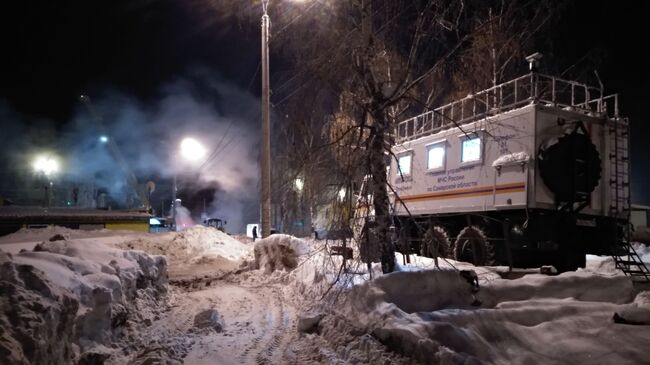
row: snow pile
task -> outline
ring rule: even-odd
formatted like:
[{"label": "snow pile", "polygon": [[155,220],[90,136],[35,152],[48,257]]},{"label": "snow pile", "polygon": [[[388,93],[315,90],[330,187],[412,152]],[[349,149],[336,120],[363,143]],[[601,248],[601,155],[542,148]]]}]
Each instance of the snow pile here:
[{"label": "snow pile", "polygon": [[[0,363],[71,363],[80,353],[82,357],[107,357],[104,346],[118,340],[144,318],[156,316],[160,300],[166,291],[167,278],[165,257],[159,256],[150,256],[141,252],[118,250],[101,244],[89,245],[73,241],[59,240],[51,242],[43,242],[30,252],[22,252],[13,256],[3,253],[1,258],[0,283],[3,294],[0,300],[0,322],[7,331],[2,334],[0,356]],[[1,359],[5,354],[10,354],[7,362]]]},{"label": "snow pile", "polygon": [[483,282],[477,298],[483,304],[474,307],[471,285],[454,270],[428,270],[412,272],[396,272],[352,288],[344,303],[338,307],[339,324],[333,324],[331,328],[323,327],[323,331],[335,331],[342,321],[357,328],[359,333],[370,333],[387,347],[423,363],[493,363],[500,364],[523,363],[639,363],[647,360],[646,347],[650,332],[650,326],[632,326],[614,323],[613,313],[629,316],[631,321],[642,322],[648,318],[648,294],[639,295],[633,304],[627,304],[633,299],[633,288],[629,278],[622,276],[603,276],[584,271],[566,273],[556,276],[528,275],[516,280],[492,279]]},{"label": "snow pile", "polygon": [[622,318],[628,323],[635,324],[650,325],[650,291],[639,292],[634,301],[634,302],[623,308],[617,315]]},{"label": "snow pile", "polygon": [[631,280],[624,275],[604,276],[582,270],[575,272],[566,272],[556,276],[549,276],[538,274],[530,274],[516,280],[501,280],[486,284],[481,290],[480,296],[484,307],[495,307],[499,303],[509,301],[520,301],[543,298],[560,299],[572,298],[574,300],[588,302],[605,302],[621,304],[630,302],[633,298],[633,286]]},{"label": "snow pile", "polygon": [[646,263],[650,264],[650,246],[642,243],[633,242],[632,245],[635,250],[643,262]]},{"label": "snow pile", "polygon": [[75,355],[72,345],[74,334],[74,319],[79,307],[78,301],[68,292],[58,287],[47,280],[43,272],[28,265],[21,265],[13,261],[12,256],[0,251],[0,321],[0,363],[7,364],[52,363],[71,363]]},{"label": "snow pile", "polygon": [[298,257],[307,253],[309,248],[306,242],[293,236],[282,234],[275,234],[256,242],[254,247],[255,267],[264,269],[268,273],[278,270],[294,270],[298,265]]},{"label": "snow pile", "polygon": [[590,272],[597,273],[604,276],[624,276],[624,274],[621,270],[617,269],[614,261],[612,257],[610,256],[586,255],[586,265],[584,270]]},{"label": "snow pile", "polygon": [[[503,271],[507,271],[508,267],[503,266],[485,267],[477,267],[470,263],[462,262],[447,258],[438,258],[438,268],[445,270],[470,270],[475,271],[482,285],[487,282],[501,278],[498,272]],[[404,255],[396,252],[396,260],[398,271],[419,271],[436,269],[435,260],[432,258],[415,255],[410,255],[409,259],[411,263],[404,263]]]},{"label": "snow pile", "polygon": [[492,163],[492,167],[496,167],[505,166],[529,162],[530,158],[529,154],[525,152],[516,152],[514,153],[506,154],[499,157]]},{"label": "snow pile", "polygon": [[49,226],[37,229],[29,228],[22,228],[11,234],[0,237],[0,242],[12,242],[35,241],[41,241],[46,240],[55,235],[58,234],[70,239],[76,230],[58,226]]},{"label": "snow pile", "polygon": [[228,270],[237,267],[241,260],[250,257],[251,247],[212,227],[196,226],[180,232],[173,232],[162,234],[155,234],[141,235],[134,239],[122,241],[115,246],[125,249],[135,249],[144,251],[150,254],[165,255],[168,259],[170,276],[198,275],[217,270]]}]

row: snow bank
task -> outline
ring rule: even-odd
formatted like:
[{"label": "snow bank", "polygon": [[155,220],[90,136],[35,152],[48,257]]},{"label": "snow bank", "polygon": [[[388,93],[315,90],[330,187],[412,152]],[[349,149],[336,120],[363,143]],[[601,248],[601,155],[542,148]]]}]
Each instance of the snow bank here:
[{"label": "snow bank", "polygon": [[[335,350],[338,357],[349,363],[393,363],[394,357],[383,352],[387,348],[409,358],[402,363],[492,363],[496,364],[543,363],[603,363],[630,364],[647,362],[646,348],[650,337],[650,326],[633,326],[614,322],[615,313],[636,323],[646,320],[647,297],[640,296],[631,304],[635,292],[629,279],[617,271],[607,269],[607,258],[589,261],[593,264],[590,269],[553,276],[530,274],[516,280],[505,280],[496,272],[505,268],[493,267],[478,267],[450,260],[440,260],[440,269],[436,269],[432,259],[411,255],[411,263],[403,264],[403,256],[396,254],[400,272],[383,275],[372,266],[372,281],[365,264],[350,259],[343,271],[341,256],[331,256],[324,241],[299,240],[289,236],[278,235],[257,243],[255,250],[261,270],[242,273],[238,278],[251,285],[282,284],[283,297],[290,299],[294,307],[300,308],[301,329],[307,333],[300,336],[323,338]],[[470,284],[455,269],[476,271],[481,285],[480,291],[474,294]],[[283,263],[289,256],[291,264]]]},{"label": "snow bank", "polygon": [[254,249],[255,265],[257,269],[262,268],[268,273],[278,270],[294,270],[298,265],[298,257],[307,253],[309,248],[306,242],[293,236],[282,234],[275,234],[260,240],[255,243]]},{"label": "snow bank", "polygon": [[624,319],[628,323],[643,325],[650,325],[650,291],[639,292],[634,301],[634,302],[623,308],[617,315]]},{"label": "snow bank", "polygon": [[116,246],[123,249],[132,249],[141,250],[150,254],[163,255],[168,258],[170,276],[177,277],[186,275],[193,276],[215,271],[232,269],[238,266],[241,260],[248,258],[251,254],[251,247],[212,227],[196,226],[180,232],[172,232],[161,234],[145,234],[117,243]]},{"label": "snow bank", "polygon": [[446,308],[456,308],[469,307],[473,300],[470,284],[465,280],[454,270],[431,271],[405,272],[396,272],[389,275],[384,275],[353,289],[352,294],[353,300],[358,308],[363,311],[373,310],[387,303],[394,305],[403,311],[409,313],[438,310]]},{"label": "snow bank", "polygon": [[586,271],[578,271],[576,272],[566,272],[556,276],[549,276],[538,274],[527,275],[517,280],[501,280],[490,283],[482,288],[480,297],[484,303],[484,307],[492,307],[501,302],[510,301],[518,301],[543,298],[564,299],[569,298],[580,301],[605,302],[621,304],[630,302],[633,298],[634,289],[630,278],[622,275],[610,276],[596,275]]},{"label": "snow bank", "polygon": [[[31,252],[24,252],[12,256],[1,252],[0,286],[3,294],[0,300],[0,322],[6,331],[0,341],[0,363],[70,363],[81,353],[89,354],[116,340],[137,322],[148,316],[155,316],[158,302],[166,291],[167,277],[165,257],[159,256],[150,256],[142,252],[120,250],[100,244],[90,245],[74,241],[59,240],[42,242]],[[6,362],[1,357],[9,354]]]},{"label": "snow bank", "polygon": [[162,234],[144,235],[132,240],[128,240],[118,245],[119,246],[125,248],[142,250],[149,253],[163,255],[167,256],[172,261],[196,262],[219,256],[231,260],[239,260],[250,254],[250,247],[245,245],[239,241],[224,233],[212,227],[196,226],[180,232],[173,232]]},{"label": "snow bank", "polygon": [[646,347],[650,332],[650,326],[633,326],[614,324],[613,314],[619,312],[639,321],[645,320],[648,296],[639,296],[632,305],[633,290],[630,280],[623,276],[601,276],[587,271],[571,272],[556,276],[528,275],[516,280],[494,279],[483,283],[477,297],[483,304],[473,308],[471,286],[454,270],[429,270],[425,271],[391,273],[353,288],[338,311],[339,319],[359,328],[359,332],[371,333],[388,347],[423,363],[491,363],[500,364],[523,363],[635,363],[647,361]]},{"label": "snow bank", "polygon": [[[482,285],[491,281],[499,279],[502,277],[497,273],[500,271],[507,271],[509,267],[502,267],[498,266],[492,267],[477,267],[470,263],[458,261],[446,258],[438,258],[438,268],[445,270],[470,270],[475,271],[481,284]],[[432,270],[437,269],[433,258],[425,257],[417,255],[410,255],[410,263],[404,263],[404,257],[401,253],[396,253],[396,260],[398,271],[407,271],[405,272],[415,271]]]},{"label": "snow bank", "polygon": [[31,266],[17,264],[10,255],[0,251],[0,312],[0,363],[7,364],[52,363],[71,363],[74,357],[73,341],[74,333],[74,319],[79,307],[78,301],[68,292],[58,287],[48,280],[43,272]]},{"label": "snow bank", "polygon": [[633,241],[632,245],[639,256],[644,263],[650,264],[650,246],[642,243],[634,242]]}]

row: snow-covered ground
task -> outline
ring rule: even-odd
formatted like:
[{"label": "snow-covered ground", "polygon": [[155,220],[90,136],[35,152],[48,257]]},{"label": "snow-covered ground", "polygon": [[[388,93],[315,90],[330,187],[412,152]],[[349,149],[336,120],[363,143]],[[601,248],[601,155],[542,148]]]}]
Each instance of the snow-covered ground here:
[{"label": "snow-covered ground", "polygon": [[[440,260],[438,269],[432,259],[412,255],[410,264],[397,254],[400,272],[382,276],[377,263],[369,271],[365,264],[348,260],[344,268],[341,256],[331,256],[325,242],[278,235],[253,243],[243,243],[212,228],[195,227],[180,233],[148,234],[56,230],[25,230],[0,240],[0,325],[10,331],[0,331],[0,364],[24,356],[33,363],[75,363],[82,357],[89,363],[124,364],[164,363],[175,364],[359,364],[462,363],[529,364],[552,363],[635,364],[650,363],[650,293],[636,290],[627,277],[615,270],[611,258],[589,256],[587,269],[554,276],[522,271],[520,279],[503,279],[504,267],[478,267],[450,260]],[[466,276],[459,275],[459,270],[474,271],[481,289],[476,293]],[[650,248],[641,244],[635,246],[641,257],[650,258]],[[25,333],[36,333],[32,342],[26,340]],[[48,241],[56,233],[63,240]]]},{"label": "snow-covered ground", "polygon": [[145,320],[151,321],[163,309],[167,285],[166,257],[152,256],[136,251],[127,251],[113,248],[101,243],[90,244],[81,241],[67,240],[61,235],[55,235],[49,240],[43,241],[31,250],[13,254],[2,251],[4,244],[0,246],[0,324],[3,329],[0,344],[0,363],[15,364],[78,363],[106,358],[112,353],[110,347],[129,342],[129,337],[136,333]]}]

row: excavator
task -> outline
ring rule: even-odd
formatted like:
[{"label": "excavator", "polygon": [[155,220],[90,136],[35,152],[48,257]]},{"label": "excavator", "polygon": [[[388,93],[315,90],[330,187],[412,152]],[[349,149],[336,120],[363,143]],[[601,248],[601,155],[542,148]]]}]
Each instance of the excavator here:
[{"label": "excavator", "polygon": [[133,172],[130,168],[120,149],[108,132],[104,124],[102,119],[96,111],[89,96],[81,94],[79,99],[86,107],[93,121],[101,134],[100,141],[106,144],[111,155],[122,171],[131,190],[140,203],[139,207],[144,209],[151,214],[152,208],[150,198],[151,194],[155,188],[155,184],[151,181],[145,184],[139,184],[138,180]]}]

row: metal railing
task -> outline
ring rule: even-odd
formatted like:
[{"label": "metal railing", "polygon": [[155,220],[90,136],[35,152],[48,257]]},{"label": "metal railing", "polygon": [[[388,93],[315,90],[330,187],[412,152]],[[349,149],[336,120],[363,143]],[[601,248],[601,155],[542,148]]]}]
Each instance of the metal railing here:
[{"label": "metal railing", "polygon": [[534,103],[576,111],[599,117],[618,118],[618,95],[603,96],[600,89],[580,83],[551,76],[535,73],[528,74],[470,95],[464,98],[442,106],[401,122],[397,124],[395,132],[396,142],[400,143],[434,133],[451,127],[468,123]]}]

